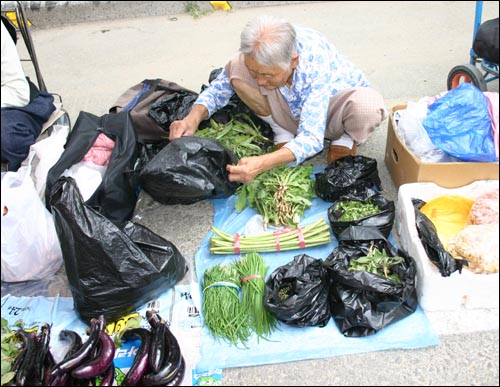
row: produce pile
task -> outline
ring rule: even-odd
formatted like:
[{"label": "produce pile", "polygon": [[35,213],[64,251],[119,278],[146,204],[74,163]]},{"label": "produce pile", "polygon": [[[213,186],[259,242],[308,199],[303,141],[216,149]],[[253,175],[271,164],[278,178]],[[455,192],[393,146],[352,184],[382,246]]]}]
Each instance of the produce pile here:
[{"label": "produce pile", "polygon": [[202,281],[203,299],[202,305],[205,323],[215,337],[236,345],[241,343],[245,346],[254,331],[259,338],[266,338],[277,328],[277,322],[274,316],[264,308],[265,276],[268,268],[259,254],[252,252],[230,265],[216,265],[206,270]]},{"label": "produce pile", "polygon": [[197,131],[195,136],[218,140],[223,146],[229,150],[239,158],[262,155],[267,152],[268,148],[274,146],[271,140],[263,136],[248,115],[244,114],[239,114],[234,116],[228,123],[218,123],[211,119],[209,127]]},{"label": "produce pile", "polygon": [[88,337],[84,342],[77,332],[70,330],[61,330],[58,339],[68,343],[68,349],[60,361],[56,362],[49,346],[51,329],[50,324],[43,324],[39,333],[31,329],[26,331],[20,322],[18,330],[10,330],[7,326],[7,321],[2,318],[2,385],[32,386],[43,385],[65,386],[70,385],[90,385],[111,386],[116,381],[123,386],[146,385],[164,385],[175,386],[180,385],[184,377],[185,363],[179,344],[165,322],[156,311],[149,310],[145,313],[151,329],[139,327],[129,327],[120,333],[120,340],[140,339],[141,343],[132,365],[126,375],[114,367],[114,356],[117,345],[105,330],[105,321],[103,316],[91,319],[88,329]]},{"label": "produce pile", "polygon": [[427,202],[420,210],[429,218],[436,228],[437,234],[445,249],[456,259],[466,259],[468,263],[467,269],[477,274],[499,273],[499,189],[485,192],[474,200],[458,195],[443,195]]},{"label": "produce pile", "polygon": [[216,236],[210,238],[210,254],[223,254],[259,252],[270,252],[290,250],[316,246],[324,244],[330,243],[331,239],[330,234],[330,227],[326,224],[325,219],[321,218],[311,224],[295,228],[287,228],[258,235],[242,236],[238,234],[232,235],[212,226],[211,230]]},{"label": "produce pile", "polygon": [[385,249],[378,250],[372,242],[368,254],[351,260],[349,264],[349,270],[363,270],[381,277],[392,280],[396,284],[401,284],[401,280],[397,274],[392,272],[391,269],[394,266],[405,262],[404,258],[399,256],[389,256],[385,250]]},{"label": "produce pile", "polygon": [[264,227],[270,224],[277,226],[297,226],[304,214],[305,210],[312,205],[311,199],[316,197],[314,186],[314,182],[311,178],[313,171],[312,165],[303,164],[294,167],[286,166],[279,166],[260,174],[254,179],[252,183],[240,186],[236,191],[238,197],[235,207],[239,213],[248,205],[252,208],[256,209],[263,218]]},{"label": "produce pile", "polygon": [[[315,197],[314,183],[311,177],[313,170],[312,165],[301,165],[294,167],[284,166],[276,167],[257,176],[252,183],[240,186],[236,192],[238,199],[235,208],[240,212],[248,205],[258,211],[263,216],[265,228],[269,224],[277,225],[296,226],[307,208],[311,206],[311,198]],[[273,141],[263,136],[247,114],[237,114],[226,124],[210,121],[210,127],[196,131],[196,136],[218,140],[222,145],[233,153],[239,158],[257,156],[267,153],[270,149],[274,149]]]},{"label": "produce pile", "polygon": [[380,208],[369,200],[365,202],[354,200],[341,200],[337,201],[333,210],[333,213],[337,219],[337,221],[343,221],[347,222],[362,218],[379,213],[380,212]]}]

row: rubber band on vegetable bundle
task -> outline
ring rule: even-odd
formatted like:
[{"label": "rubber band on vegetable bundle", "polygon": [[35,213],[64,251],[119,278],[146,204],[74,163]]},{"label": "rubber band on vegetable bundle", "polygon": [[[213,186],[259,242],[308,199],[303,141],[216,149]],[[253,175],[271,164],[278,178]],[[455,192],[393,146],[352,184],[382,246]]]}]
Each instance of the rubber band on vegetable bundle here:
[{"label": "rubber band on vegetable bundle", "polygon": [[210,254],[225,254],[257,252],[276,252],[297,249],[303,249],[307,247],[312,247],[324,244],[330,243],[331,239],[330,232],[330,228],[323,217],[311,224],[291,229],[289,228],[273,232],[264,233],[259,235],[241,236],[238,233],[234,235],[225,232],[212,226],[211,231],[216,235],[210,238]]}]

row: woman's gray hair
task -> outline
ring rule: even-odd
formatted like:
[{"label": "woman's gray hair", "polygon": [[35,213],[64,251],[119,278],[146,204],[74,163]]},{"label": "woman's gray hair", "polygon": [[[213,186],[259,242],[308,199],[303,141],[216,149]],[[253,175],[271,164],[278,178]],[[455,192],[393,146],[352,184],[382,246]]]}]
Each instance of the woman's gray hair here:
[{"label": "woman's gray hair", "polygon": [[249,22],[248,22],[241,34],[240,45],[240,52],[245,55],[249,55],[255,59],[259,64],[266,66],[278,66],[284,69],[288,68],[293,55],[297,53],[296,32],[292,24],[285,20],[269,16],[262,16]]}]

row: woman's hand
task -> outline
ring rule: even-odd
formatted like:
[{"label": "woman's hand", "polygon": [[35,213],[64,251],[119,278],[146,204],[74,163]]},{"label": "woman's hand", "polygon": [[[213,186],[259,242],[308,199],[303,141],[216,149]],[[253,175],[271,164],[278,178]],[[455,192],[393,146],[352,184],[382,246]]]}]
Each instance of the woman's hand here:
[{"label": "woman's hand", "polygon": [[226,169],[229,173],[228,177],[229,181],[237,181],[246,184],[248,184],[252,182],[258,174],[264,172],[266,169],[262,170],[262,162],[258,155],[251,157],[247,157],[240,159],[237,165],[233,165],[227,164]]},{"label": "woman's hand", "polygon": [[169,139],[171,141],[177,138],[184,136],[193,136],[196,131],[197,127],[192,125],[186,118],[182,120],[173,121],[170,126]]},{"label": "woman's hand", "polygon": [[257,175],[277,166],[294,161],[295,157],[289,149],[284,147],[280,149],[270,153],[258,156],[249,157],[245,157],[239,160],[238,165],[227,165],[225,169],[229,172],[228,181],[237,181],[246,184],[251,183]]},{"label": "woman's hand", "polygon": [[184,136],[190,136],[194,135],[201,121],[208,118],[208,110],[202,105],[195,104],[191,109],[188,115],[184,119],[175,121],[172,122],[169,128],[169,140],[171,141],[177,138]]}]

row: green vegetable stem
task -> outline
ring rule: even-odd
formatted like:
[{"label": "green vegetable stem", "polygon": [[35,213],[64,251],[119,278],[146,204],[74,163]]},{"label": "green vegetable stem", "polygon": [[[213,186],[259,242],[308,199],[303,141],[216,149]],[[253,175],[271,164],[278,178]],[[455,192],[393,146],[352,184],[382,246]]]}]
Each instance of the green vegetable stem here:
[{"label": "green vegetable stem", "polygon": [[289,250],[311,247],[329,243],[331,242],[330,229],[323,218],[319,218],[318,220],[308,225],[302,227],[290,229],[285,229],[275,232],[269,232],[258,235],[254,235],[243,237],[227,233],[212,226],[211,231],[216,235],[210,238],[210,254],[226,254],[258,252],[269,252]]},{"label": "green vegetable stem", "polygon": [[251,335],[247,311],[244,310],[240,299],[240,277],[233,264],[228,266],[219,264],[205,270],[202,282],[203,300],[202,305],[204,317],[204,322],[216,338],[223,339],[235,345],[242,343],[245,347],[247,341]]},{"label": "green vegetable stem", "polygon": [[250,252],[243,258],[235,262],[235,266],[237,271],[240,276],[242,284],[242,296],[243,308],[249,317],[249,323],[252,330],[256,333],[258,337],[268,337],[277,326],[277,321],[271,313],[264,308],[265,278],[267,268],[263,259],[258,253]]},{"label": "green vegetable stem", "polygon": [[265,228],[268,224],[290,226],[297,226],[304,214],[305,210],[312,205],[311,199],[316,196],[314,188],[314,183],[311,177],[313,170],[312,165],[300,165],[295,167],[285,166],[280,166],[267,171],[257,176],[252,183],[240,186],[237,190],[238,197],[235,207],[239,213],[248,205],[256,210],[263,218]]}]

